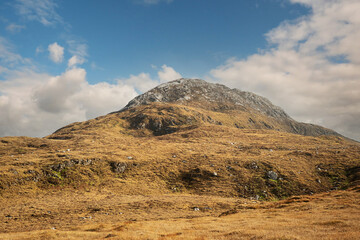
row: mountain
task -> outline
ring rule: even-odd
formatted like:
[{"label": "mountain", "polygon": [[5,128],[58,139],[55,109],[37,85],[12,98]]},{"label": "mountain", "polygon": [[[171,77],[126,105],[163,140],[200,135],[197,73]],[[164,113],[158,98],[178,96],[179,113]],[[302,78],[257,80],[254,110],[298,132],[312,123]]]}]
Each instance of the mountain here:
[{"label": "mountain", "polygon": [[[155,103],[170,103],[180,105],[189,106],[215,112],[237,115],[232,122],[233,126],[239,128],[272,129],[309,136],[331,135],[340,136],[335,131],[311,124],[300,123],[290,118],[288,114],[283,111],[280,107],[274,105],[267,99],[250,92],[241,91],[237,89],[231,89],[223,85],[210,83],[199,79],[185,79],[183,78],[162,84],[147,92],[138,96],[129,102],[120,112],[140,106]],[[207,121],[212,121],[218,124],[222,124],[222,122],[208,118]],[[163,126],[169,125],[164,122]]]},{"label": "mountain", "polygon": [[[190,126],[194,127],[200,124],[208,123],[216,125],[224,125],[241,129],[266,129],[286,132],[309,136],[316,136],[327,135],[342,136],[332,130],[312,124],[301,123],[294,120],[283,110],[279,107],[274,105],[267,99],[252,93],[229,88],[223,85],[210,83],[199,79],[178,79],[158,86],[145,93],[138,96],[129,102],[124,108],[119,111],[111,113],[112,117],[126,119],[129,123],[132,129],[150,129],[154,135],[161,135],[171,133],[183,128],[185,126]],[[50,138],[63,138],[62,134],[69,129],[66,127],[55,132]],[[159,110],[156,114],[156,109]]]},{"label": "mountain", "polygon": [[[31,231],[54,228],[81,232],[83,239],[87,233],[106,231],[124,232],[135,221],[155,221],[174,220],[174,216],[187,220],[196,217],[216,217],[234,214],[241,209],[261,208],[265,201],[276,201],[296,195],[309,195],[343,189],[356,188],[360,180],[360,144],[345,138],[333,131],[319,126],[297,122],[289,117],[283,110],[264,98],[251,93],[196,79],[179,79],[159,86],[133,99],[121,110],[83,122],[72,123],[43,138],[15,137],[0,137],[0,203],[4,207],[0,210],[1,232]],[[350,209],[349,201],[359,194],[351,189],[351,193],[333,193],[330,202],[337,202],[337,196],[343,196],[346,209]],[[296,210],[300,199],[309,199],[303,196],[285,200],[269,210],[276,211],[293,201]],[[299,211],[309,211],[311,205],[302,207]],[[0,238],[14,239],[0,234]],[[261,214],[265,210],[260,210],[255,214]],[[121,221],[121,226],[113,227]],[[49,237],[36,235],[43,238]]]}]

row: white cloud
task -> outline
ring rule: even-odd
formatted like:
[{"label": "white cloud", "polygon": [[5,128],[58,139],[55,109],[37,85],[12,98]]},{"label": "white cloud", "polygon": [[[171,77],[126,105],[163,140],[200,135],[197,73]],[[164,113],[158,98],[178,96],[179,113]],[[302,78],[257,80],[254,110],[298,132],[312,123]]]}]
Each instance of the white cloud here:
[{"label": "white cloud", "polygon": [[119,110],[130,100],[137,95],[133,87],[122,84],[116,84],[100,83],[93,85],[89,84],[86,80],[86,71],[81,68],[72,68],[58,76],[53,76],[46,74],[40,74],[28,69],[20,71],[12,71],[8,76],[6,80],[0,81],[0,136],[12,135],[43,136],[47,135],[59,128],[74,121],[80,121],[106,114],[113,111]]},{"label": "white cloud", "polygon": [[297,120],[315,123],[334,129],[347,136],[360,140],[360,125],[358,119],[360,119],[360,49],[358,45],[358,39],[360,39],[360,2],[356,0],[318,0],[314,1],[306,0],[292,0],[290,2],[304,4],[312,8],[312,12],[309,16],[305,16],[291,22],[285,22],[276,28],[267,33],[268,40],[274,47],[261,53],[250,56],[246,59],[240,60],[231,59],[224,65],[212,70],[211,75],[223,83],[241,89],[255,92],[268,98],[276,104],[282,106],[292,116]]},{"label": "white cloud", "polygon": [[160,82],[165,82],[182,78],[181,74],[175,71],[173,68],[166,65],[163,65],[161,68],[163,69],[158,72],[158,75]]},{"label": "white cloud", "polygon": [[123,82],[127,84],[135,87],[138,91],[142,93],[147,91],[155,87],[161,83],[181,78],[182,76],[171,67],[167,66],[168,65],[163,65],[160,71],[158,71],[158,79],[153,79],[151,78],[149,73],[141,73],[137,75],[132,75],[127,79],[120,79],[117,81]]},{"label": "white cloud", "polygon": [[49,45],[48,48],[49,53],[49,57],[53,62],[57,63],[61,63],[63,61],[64,49],[63,47],[59,45],[55,42],[55,43]]},{"label": "white cloud", "polygon": [[67,41],[67,42],[69,46],[69,51],[73,56],[69,59],[68,63],[68,67],[71,67],[76,65],[80,65],[84,63],[85,62],[88,55],[88,53],[87,49],[88,49],[87,45],[83,43],[79,43],[78,41],[72,40]]},{"label": "white cloud", "polygon": [[7,31],[14,33],[20,32],[21,30],[25,28],[26,27],[22,25],[18,25],[14,23],[9,24],[6,28]]},{"label": "white cloud", "polygon": [[85,61],[86,60],[82,58],[77,56],[78,55],[75,55],[71,57],[68,61],[68,67],[72,67],[77,65],[80,64],[80,65],[84,63]]},{"label": "white cloud", "polygon": [[148,73],[141,73],[137,75],[129,75],[131,76],[127,79],[120,79],[117,81],[122,82],[123,82],[126,84],[133,86],[140,92],[145,92],[156,86],[159,82],[157,80],[153,80]]},{"label": "white cloud", "polygon": [[58,15],[56,11],[57,5],[54,1],[50,0],[16,0],[15,9],[16,9],[18,14],[29,20],[33,21],[37,21],[41,23],[46,26],[51,26],[56,24],[57,23],[63,23],[63,22],[62,18]]},{"label": "white cloud", "polygon": [[40,110],[51,113],[60,113],[67,110],[71,110],[72,106],[72,102],[70,97],[82,89],[83,85],[87,83],[85,79],[86,74],[85,70],[80,68],[74,68],[67,71],[60,76],[51,77],[44,83],[36,88],[33,92],[33,98]]}]

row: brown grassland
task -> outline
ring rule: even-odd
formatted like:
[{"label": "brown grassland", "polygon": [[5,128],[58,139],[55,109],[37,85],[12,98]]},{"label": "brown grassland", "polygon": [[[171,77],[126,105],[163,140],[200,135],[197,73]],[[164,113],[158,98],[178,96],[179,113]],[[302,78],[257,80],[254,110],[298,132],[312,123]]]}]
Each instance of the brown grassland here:
[{"label": "brown grassland", "polygon": [[[284,127],[274,120],[257,113],[219,112],[168,104],[164,105],[154,104],[108,115],[84,122],[72,124],[45,138],[11,137],[0,138],[0,239],[357,239],[360,235],[360,191],[358,185],[360,177],[360,147],[359,143],[335,136],[310,137],[288,133]],[[270,170],[278,175],[275,179],[269,177]]]}]

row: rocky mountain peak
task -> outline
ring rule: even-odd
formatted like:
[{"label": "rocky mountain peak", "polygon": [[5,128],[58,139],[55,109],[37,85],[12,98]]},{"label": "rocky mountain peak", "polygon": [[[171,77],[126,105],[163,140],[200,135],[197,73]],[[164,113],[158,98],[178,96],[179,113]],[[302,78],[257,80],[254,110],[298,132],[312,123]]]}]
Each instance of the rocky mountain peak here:
[{"label": "rocky mountain peak", "polygon": [[141,105],[149,104],[154,102],[173,103],[184,105],[189,105],[218,111],[238,109],[246,111],[258,111],[266,115],[277,118],[290,118],[281,108],[274,105],[267,99],[250,92],[243,91],[236,89],[232,89],[220,84],[214,83],[210,83],[200,79],[190,79],[183,78],[164,83],[152,89],[145,93],[138,96],[129,102],[121,111]]}]

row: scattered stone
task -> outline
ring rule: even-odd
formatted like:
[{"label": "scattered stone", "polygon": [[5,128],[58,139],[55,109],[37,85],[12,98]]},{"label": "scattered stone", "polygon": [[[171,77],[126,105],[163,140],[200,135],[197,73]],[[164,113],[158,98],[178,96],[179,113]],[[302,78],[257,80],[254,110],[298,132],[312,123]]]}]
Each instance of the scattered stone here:
[{"label": "scattered stone", "polygon": [[225,167],[229,170],[230,170],[234,169],[230,166],[227,166]]},{"label": "scattered stone", "polygon": [[171,157],[175,158],[178,156],[174,155]]},{"label": "scattered stone", "polygon": [[259,168],[256,162],[251,162],[247,167],[247,168],[254,169],[258,169]]},{"label": "scattered stone", "polygon": [[134,157],[128,156],[127,159],[132,160],[133,158]]},{"label": "scattered stone", "polygon": [[276,172],[272,171],[268,171],[267,176],[269,179],[276,180],[278,179],[278,174]]},{"label": "scattered stone", "polygon": [[127,167],[127,164],[122,162],[118,162],[112,161],[111,163],[110,161],[111,170],[115,173],[124,173]]}]

